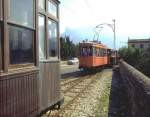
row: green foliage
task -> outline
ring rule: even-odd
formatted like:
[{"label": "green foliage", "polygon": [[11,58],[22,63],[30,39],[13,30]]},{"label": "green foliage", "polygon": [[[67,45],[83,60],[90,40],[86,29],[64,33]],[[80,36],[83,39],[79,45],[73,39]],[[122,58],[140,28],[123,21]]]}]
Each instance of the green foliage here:
[{"label": "green foliage", "polygon": [[67,37],[60,37],[60,49],[61,59],[65,60],[69,58],[76,57],[78,54],[78,44],[76,45],[71,41],[69,36],[65,36]]},{"label": "green foliage", "polygon": [[119,49],[119,53],[120,57],[124,59],[125,61],[139,70],[145,74],[149,76],[150,76],[150,48],[149,48],[146,50],[140,50],[136,48],[130,47],[126,48],[128,47],[124,47]]}]

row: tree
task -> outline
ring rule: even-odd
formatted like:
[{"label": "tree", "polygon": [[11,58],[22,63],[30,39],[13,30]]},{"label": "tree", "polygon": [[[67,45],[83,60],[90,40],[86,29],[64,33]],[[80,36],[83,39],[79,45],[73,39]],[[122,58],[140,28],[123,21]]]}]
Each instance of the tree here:
[{"label": "tree", "polygon": [[149,76],[150,76],[150,48],[149,48],[146,50],[140,50],[136,48],[130,47],[126,48],[128,47],[124,47],[119,49],[119,53],[120,57],[124,59],[126,62],[139,70],[145,74]]},{"label": "tree", "polygon": [[60,55],[61,53],[61,58],[64,60],[74,57],[78,56],[77,55],[78,47],[78,43],[77,45],[72,42],[74,41],[71,41],[69,36],[64,36],[66,37],[60,37],[60,53],[61,51]]}]

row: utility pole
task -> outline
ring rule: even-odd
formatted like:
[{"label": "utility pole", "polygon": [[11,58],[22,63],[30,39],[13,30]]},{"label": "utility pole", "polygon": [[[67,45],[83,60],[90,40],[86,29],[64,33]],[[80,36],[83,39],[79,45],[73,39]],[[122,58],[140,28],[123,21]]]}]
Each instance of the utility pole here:
[{"label": "utility pole", "polygon": [[113,25],[114,25],[113,29],[114,35],[114,53],[115,51],[114,55],[115,53],[114,65],[116,64],[117,60],[116,59],[117,55],[116,50],[116,31],[115,27],[116,29],[115,25],[116,27],[115,22],[116,24],[115,19],[111,20],[113,21]]},{"label": "utility pole", "polygon": [[105,25],[109,26],[112,30],[114,34],[113,44],[114,48],[113,46],[114,50],[114,56],[115,56],[113,61],[113,65],[115,65],[117,62],[117,58],[116,60],[117,55],[116,50],[116,20],[115,19],[111,20],[113,21],[113,24],[105,23],[100,24],[95,27],[95,29],[99,28]]},{"label": "utility pole", "polygon": [[114,25],[113,31],[114,33],[114,50],[116,50],[116,34],[115,27],[116,29],[115,24],[115,19],[113,19]]}]

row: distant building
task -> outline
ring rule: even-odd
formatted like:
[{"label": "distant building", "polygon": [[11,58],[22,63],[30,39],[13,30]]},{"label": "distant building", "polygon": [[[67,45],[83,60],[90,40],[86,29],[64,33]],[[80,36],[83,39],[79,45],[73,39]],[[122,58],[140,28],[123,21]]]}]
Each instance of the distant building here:
[{"label": "distant building", "polygon": [[150,48],[150,39],[129,39],[128,37],[128,46],[129,46],[140,49],[144,50]]}]

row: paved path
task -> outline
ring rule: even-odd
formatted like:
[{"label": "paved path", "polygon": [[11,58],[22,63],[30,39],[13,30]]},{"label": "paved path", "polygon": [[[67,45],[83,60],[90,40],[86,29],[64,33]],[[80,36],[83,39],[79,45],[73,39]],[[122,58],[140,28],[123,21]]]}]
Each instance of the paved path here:
[{"label": "paved path", "polygon": [[108,112],[109,117],[129,117],[128,114],[127,109],[128,111],[127,102],[128,102],[125,87],[123,84],[123,82],[120,77],[120,74],[117,72],[113,72],[112,80],[111,85],[110,91],[109,104],[109,114]]},{"label": "paved path", "polygon": [[60,66],[61,74],[64,74],[74,72],[79,71],[78,66],[78,64],[73,65],[61,64]]}]

